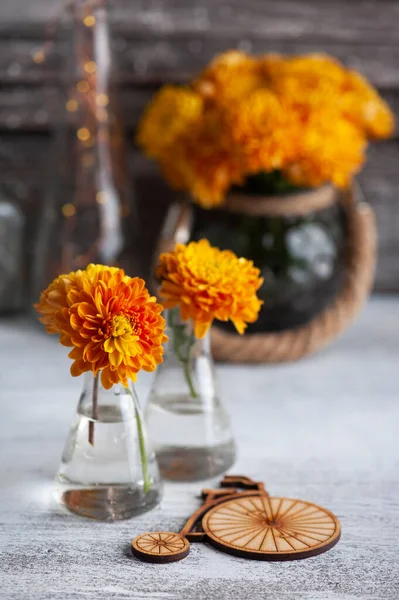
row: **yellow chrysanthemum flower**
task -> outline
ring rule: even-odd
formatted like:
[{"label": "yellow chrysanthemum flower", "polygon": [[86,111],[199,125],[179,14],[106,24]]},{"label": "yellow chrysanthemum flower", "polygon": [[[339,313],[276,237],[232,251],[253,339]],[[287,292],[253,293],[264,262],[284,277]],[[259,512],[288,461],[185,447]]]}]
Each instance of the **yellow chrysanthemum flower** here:
[{"label": "yellow chrysanthemum flower", "polygon": [[336,96],[340,91],[346,76],[346,71],[338,62],[331,58],[320,54],[315,54],[296,57],[268,61],[266,56],[263,60],[263,65],[268,78],[268,85],[280,98],[285,100],[287,106],[291,105],[292,109],[296,107],[306,107],[309,111],[325,103],[329,106],[334,106],[336,102]]},{"label": "yellow chrysanthemum flower", "polygon": [[227,126],[225,112],[216,110],[208,110],[198,126],[186,137],[181,137],[174,147],[174,161],[162,160],[161,164],[164,175],[173,187],[190,190],[193,197],[205,208],[216,206],[222,202],[230,186],[234,183],[242,183],[242,160],[239,146],[233,143],[231,136],[231,129]]},{"label": "yellow chrysanthemum flower", "polygon": [[264,84],[264,78],[258,61],[254,58],[238,50],[230,50],[215,57],[200,75],[193,82],[193,87],[204,99],[213,100],[218,103],[234,100],[245,97],[248,94]]},{"label": "yellow chrysanthemum flower", "polygon": [[177,244],[174,251],[162,254],[157,271],[157,275],[161,282],[160,293],[163,305],[167,308],[180,307],[181,316],[184,321],[192,319],[194,323],[194,332],[197,338],[203,338],[215,318],[224,321],[231,320],[239,333],[244,333],[247,324],[255,322],[262,304],[256,294],[263,281],[258,270],[252,262],[243,258],[239,258],[231,251],[222,251],[212,246],[204,239],[197,242],[192,242],[187,245]]},{"label": "yellow chrysanthemum flower", "polygon": [[304,76],[311,75],[316,76],[320,79],[328,78],[337,82],[342,81],[345,76],[346,69],[339,61],[323,53],[314,53],[310,54],[297,56],[289,56],[284,59],[284,76],[288,73]]},{"label": "yellow chrysanthemum flower", "polygon": [[140,122],[137,134],[137,142],[145,151],[148,157],[161,158],[170,151],[179,135],[189,132],[202,113],[203,102],[199,94],[187,87],[166,86],[157,93],[152,101],[148,106],[145,113]]},{"label": "yellow chrysanthemum flower", "polygon": [[192,194],[206,209],[220,204],[232,184],[238,184],[242,182],[242,160],[240,147],[234,144],[231,135],[231,131],[226,122],[226,114],[221,111],[208,111],[198,131],[187,140],[186,147],[187,181]]},{"label": "yellow chrysanthemum flower", "polygon": [[230,114],[230,125],[233,139],[235,144],[242,149],[243,160],[246,173],[255,173],[261,171],[271,171],[275,169],[280,169],[288,163],[295,156],[297,149],[298,128],[292,112],[288,110],[277,95],[266,89],[261,89],[255,91],[247,98],[234,107]]},{"label": "yellow chrysanthemum flower", "polygon": [[[346,187],[363,163],[366,144],[364,138],[355,125],[343,118],[339,111],[332,109],[328,112],[324,110],[319,113],[312,113],[306,126],[303,130],[296,159],[283,170],[289,181],[299,186],[318,186],[326,182],[331,182],[341,188]],[[325,143],[327,138],[330,143]]]},{"label": "yellow chrysanthemum flower", "polygon": [[366,135],[371,139],[382,139],[388,137],[393,134],[395,124],[393,115],[388,105],[379,95],[363,76],[356,72],[350,71],[347,75],[345,83],[339,101],[339,105],[344,115],[365,131]]}]

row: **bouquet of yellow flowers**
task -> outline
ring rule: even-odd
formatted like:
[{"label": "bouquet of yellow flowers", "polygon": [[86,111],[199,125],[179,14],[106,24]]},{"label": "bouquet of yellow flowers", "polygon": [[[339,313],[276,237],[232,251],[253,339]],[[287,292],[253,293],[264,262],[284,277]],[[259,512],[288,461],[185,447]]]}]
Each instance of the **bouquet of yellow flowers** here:
[{"label": "bouquet of yellow flowers", "polygon": [[165,177],[172,187],[188,192],[205,208],[220,205],[231,187],[245,185],[250,178],[270,174],[292,186],[313,187],[329,182],[339,187],[346,187],[363,164],[368,140],[388,137],[394,130],[394,118],[388,106],[362,75],[346,68],[335,59],[322,55],[287,57],[271,54],[255,58],[238,51],[228,51],[214,59],[202,73],[187,86],[164,86],[148,106],[139,126],[137,140],[148,156],[157,160]]}]

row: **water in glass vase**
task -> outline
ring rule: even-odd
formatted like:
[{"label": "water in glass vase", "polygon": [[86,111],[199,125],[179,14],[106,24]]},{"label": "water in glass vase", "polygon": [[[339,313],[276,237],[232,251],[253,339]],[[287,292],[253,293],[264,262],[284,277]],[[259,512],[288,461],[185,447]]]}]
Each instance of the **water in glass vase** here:
[{"label": "water in glass vase", "polygon": [[174,313],[168,315],[169,323],[168,335],[169,340],[164,360],[158,369],[145,414],[150,437],[154,447],[162,476],[175,481],[192,481],[215,477],[226,471],[235,462],[235,445],[231,429],[229,417],[221,402],[217,392],[214,366],[210,354],[209,337],[199,340],[193,337],[190,331],[190,324],[182,324]]},{"label": "water in glass vase", "polygon": [[207,411],[200,400],[191,398],[189,395],[171,396],[164,395],[156,400],[150,401],[146,413],[146,418],[151,427],[151,435],[155,445],[155,449],[161,473],[165,478],[183,480],[199,480],[209,478],[220,474],[233,464],[235,456],[235,450],[228,417],[217,399],[213,399]]},{"label": "water in glass vase", "polygon": [[[139,407],[132,388],[127,391],[122,385],[114,386],[109,390],[104,390],[92,374],[86,374],[85,384],[78,408],[76,419],[70,430],[65,447],[56,483],[56,495],[59,501],[70,510],[83,516],[101,520],[113,520],[126,519],[150,509],[160,501],[161,489],[159,474],[154,452],[150,449],[146,438]],[[95,399],[94,406],[92,401],[94,392]]]}]

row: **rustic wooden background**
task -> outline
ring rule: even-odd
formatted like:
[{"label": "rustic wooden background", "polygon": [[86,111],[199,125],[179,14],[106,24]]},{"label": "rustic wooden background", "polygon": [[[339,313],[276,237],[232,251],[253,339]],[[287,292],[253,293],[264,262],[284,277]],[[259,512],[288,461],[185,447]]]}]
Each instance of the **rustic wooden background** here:
[{"label": "rustic wooden background", "polygon": [[[133,143],[135,125],[145,104],[160,84],[169,81],[182,81],[190,77],[218,52],[233,47],[256,53],[273,51],[290,53],[327,52],[362,72],[375,84],[397,114],[399,109],[399,3],[395,0],[273,0],[140,0],[119,2],[114,0],[112,13],[114,53],[118,70],[117,80],[129,144],[130,170],[140,213],[142,258],[147,262],[167,206],[173,194],[161,181],[154,166],[139,154]],[[59,93],[67,50],[66,34],[61,31],[46,62],[37,66],[31,58],[44,39],[45,25],[61,5],[61,1],[43,0],[28,3],[24,0],[2,0],[0,7],[0,182],[11,186],[27,218],[26,235],[29,266],[40,206],[45,196],[54,129],[60,113]],[[370,148],[368,162],[359,179],[367,198],[376,210],[379,230],[379,262],[376,283],[377,291],[399,291],[399,208],[396,203],[399,181],[399,147],[397,136],[390,141],[377,144]]]}]

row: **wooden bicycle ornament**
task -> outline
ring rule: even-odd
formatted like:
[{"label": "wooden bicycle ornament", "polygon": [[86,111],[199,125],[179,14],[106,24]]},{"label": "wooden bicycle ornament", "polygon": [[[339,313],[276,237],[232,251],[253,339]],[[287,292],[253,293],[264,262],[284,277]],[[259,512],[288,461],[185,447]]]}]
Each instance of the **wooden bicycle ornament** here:
[{"label": "wooden bicycle ornament", "polygon": [[143,534],[135,538],[132,543],[132,552],[139,559],[155,563],[166,563],[181,560],[189,554],[191,542],[207,541],[220,550],[244,558],[275,561],[296,560],[318,555],[332,548],[340,539],[341,529],[339,521],[331,512],[312,503],[290,498],[270,497],[264,488],[264,484],[241,476],[226,476],[221,483],[221,489],[213,490],[203,490],[202,495],[204,503],[188,520],[180,533],[168,532],[152,532]]}]

